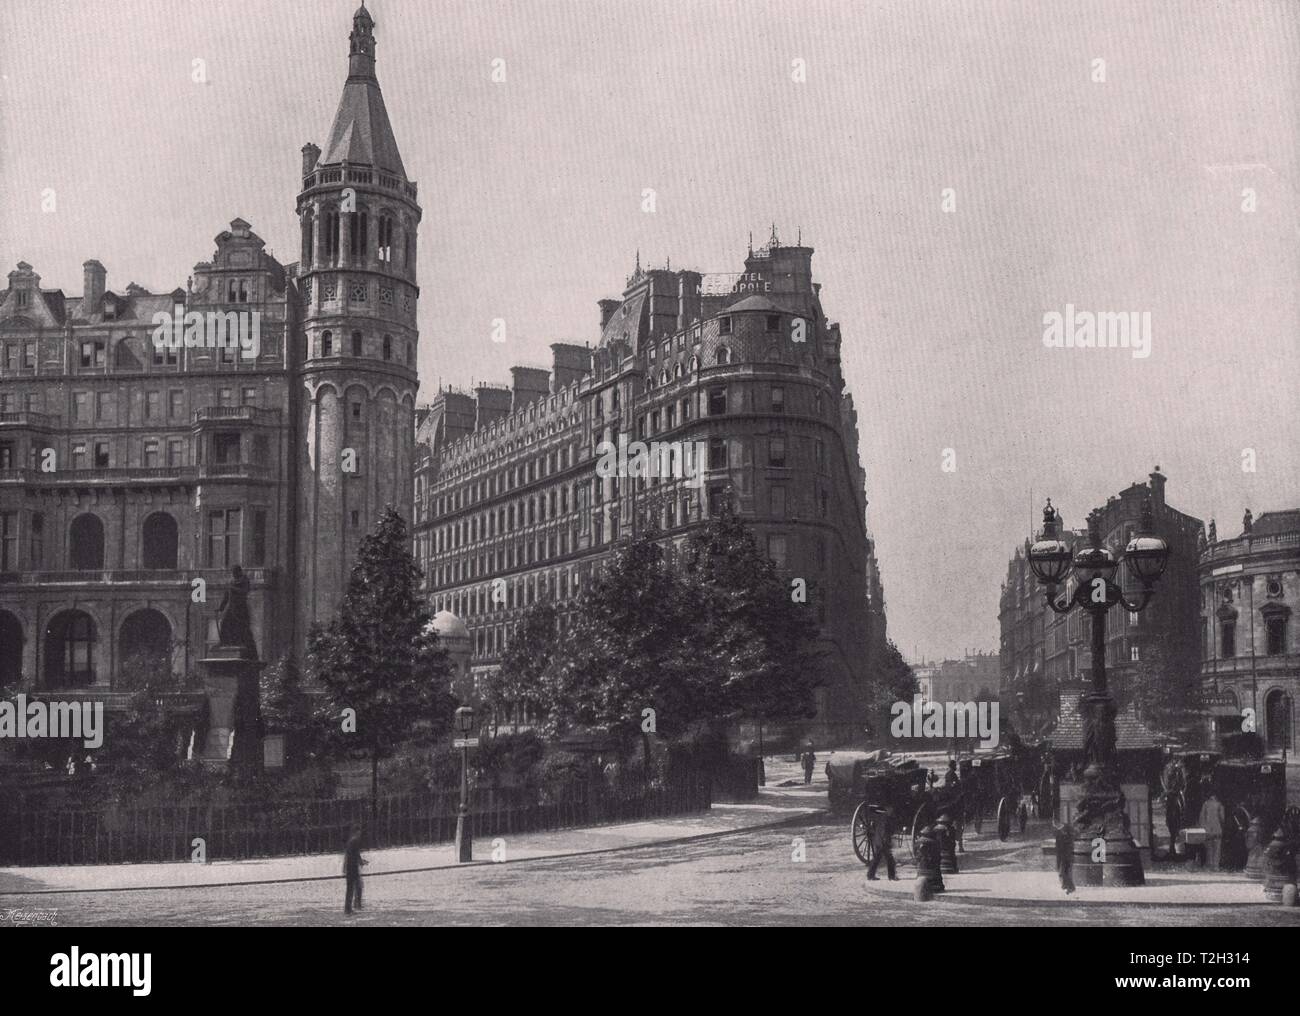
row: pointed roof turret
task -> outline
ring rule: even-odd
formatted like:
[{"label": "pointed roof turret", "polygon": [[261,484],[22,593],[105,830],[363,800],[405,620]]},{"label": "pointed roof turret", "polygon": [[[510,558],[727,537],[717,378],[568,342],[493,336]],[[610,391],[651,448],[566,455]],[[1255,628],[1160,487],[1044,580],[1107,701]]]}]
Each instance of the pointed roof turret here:
[{"label": "pointed roof turret", "polygon": [[324,154],[318,162],[323,165],[345,162],[370,166],[405,178],[404,168],[375,73],[375,50],[374,21],[363,3],[353,16],[353,29],[350,35],[349,72]]}]

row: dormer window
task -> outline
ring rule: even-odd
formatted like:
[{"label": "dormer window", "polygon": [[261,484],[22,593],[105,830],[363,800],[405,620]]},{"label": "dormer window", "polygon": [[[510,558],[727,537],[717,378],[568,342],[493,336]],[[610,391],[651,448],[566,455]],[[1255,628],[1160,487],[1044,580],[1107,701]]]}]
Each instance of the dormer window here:
[{"label": "dormer window", "polygon": [[17,308],[22,309],[28,307],[29,297],[29,292],[26,290],[18,290],[16,293],[16,304]]},{"label": "dormer window", "polygon": [[722,335],[728,335],[732,334],[732,320],[730,316],[724,316],[719,319],[719,333]]}]

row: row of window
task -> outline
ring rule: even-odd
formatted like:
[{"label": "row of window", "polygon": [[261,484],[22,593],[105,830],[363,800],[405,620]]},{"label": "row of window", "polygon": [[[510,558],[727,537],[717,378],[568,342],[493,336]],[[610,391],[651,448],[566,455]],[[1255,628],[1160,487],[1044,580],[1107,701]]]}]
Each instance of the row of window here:
[{"label": "row of window", "polygon": [[[341,226],[345,221],[349,227],[348,251],[351,258],[357,259],[370,252],[378,263],[393,264],[395,228],[395,218],[387,213],[379,213],[374,237],[374,247],[370,246],[370,213],[366,210],[343,212],[332,208],[324,211],[319,220],[321,229],[320,239],[325,259],[331,263],[337,263],[341,247]],[[314,263],[313,238],[313,217],[305,214],[302,221],[302,250],[301,263],[305,266]],[[404,238],[404,265],[412,264],[414,232],[407,229]]]},{"label": "row of window", "polygon": [[[202,535],[203,567],[225,568],[235,564],[260,566],[266,563],[267,541],[267,508],[211,507],[203,513],[204,529]],[[148,570],[175,570],[178,565],[178,524],[168,512],[154,512],[145,519],[141,527],[141,567]],[[105,568],[105,530],[102,520],[94,513],[83,513],[72,520],[68,530],[68,567],[75,571],[99,571]],[[0,572],[17,572],[23,567],[20,551],[20,513],[15,511],[0,512]],[[46,516],[42,511],[27,512],[28,571],[47,570]]]},{"label": "row of window", "polygon": [[[1268,657],[1287,654],[1287,641],[1288,617],[1282,613],[1265,617],[1265,639],[1264,652]],[[1219,658],[1235,658],[1238,654],[1237,625],[1236,620],[1224,620],[1219,623]],[[1206,641],[1206,656],[1214,657],[1214,647]],[[1243,655],[1253,655],[1248,646]]]},{"label": "row of window", "polygon": [[[321,332],[318,355],[322,358],[345,355],[341,344],[336,348],[335,337],[331,330]],[[350,337],[350,356],[358,358],[364,356],[364,337],[361,331],[353,330]],[[391,335],[384,334],[381,341],[380,356],[385,361],[393,361],[394,341]],[[411,366],[413,359],[413,347],[410,339],[403,342],[404,350],[404,361],[407,366]],[[304,356],[309,355],[304,348]]]}]

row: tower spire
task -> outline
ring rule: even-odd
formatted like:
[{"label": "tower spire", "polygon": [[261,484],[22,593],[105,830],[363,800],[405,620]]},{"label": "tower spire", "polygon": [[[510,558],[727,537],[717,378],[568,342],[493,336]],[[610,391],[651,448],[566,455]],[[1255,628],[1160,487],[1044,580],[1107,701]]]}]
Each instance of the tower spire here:
[{"label": "tower spire", "polygon": [[349,78],[375,79],[375,38],[373,32],[375,23],[363,1],[353,16],[353,29],[350,35]]}]

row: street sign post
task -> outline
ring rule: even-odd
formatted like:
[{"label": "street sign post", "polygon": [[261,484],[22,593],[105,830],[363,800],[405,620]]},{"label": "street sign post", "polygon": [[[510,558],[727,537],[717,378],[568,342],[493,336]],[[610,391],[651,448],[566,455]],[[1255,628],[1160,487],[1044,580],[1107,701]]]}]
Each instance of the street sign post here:
[{"label": "street sign post", "polygon": [[475,748],[479,746],[479,737],[467,737],[465,738],[456,738],[453,742],[453,747],[458,749],[471,748]]}]

